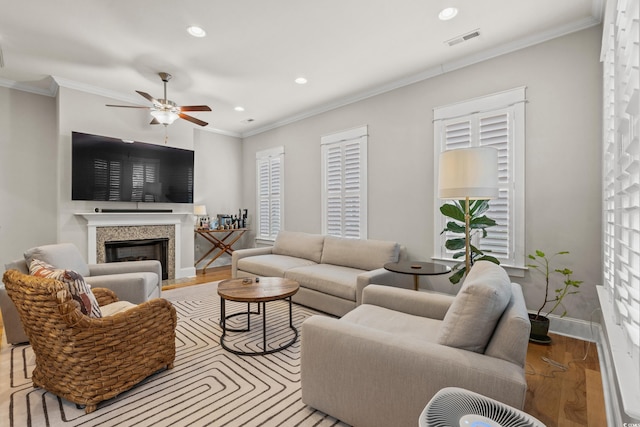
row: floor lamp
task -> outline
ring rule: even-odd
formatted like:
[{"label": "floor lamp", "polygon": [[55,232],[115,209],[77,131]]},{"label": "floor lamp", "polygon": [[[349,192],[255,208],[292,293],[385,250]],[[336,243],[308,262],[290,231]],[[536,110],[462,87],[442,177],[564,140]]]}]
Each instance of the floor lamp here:
[{"label": "floor lamp", "polygon": [[489,147],[475,147],[471,148],[449,150],[441,153],[439,161],[439,199],[465,200],[465,275],[469,273],[471,260],[470,253],[470,223],[469,200],[486,200],[498,197],[498,153],[496,149]]}]

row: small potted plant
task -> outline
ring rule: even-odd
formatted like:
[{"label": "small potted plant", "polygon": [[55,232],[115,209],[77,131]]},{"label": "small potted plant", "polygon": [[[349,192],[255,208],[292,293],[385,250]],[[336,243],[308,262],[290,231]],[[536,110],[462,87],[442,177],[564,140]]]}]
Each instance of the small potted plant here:
[{"label": "small potted plant", "polygon": [[[549,320],[548,316],[561,306],[563,311],[560,317],[564,317],[567,313],[566,309],[563,304],[563,299],[568,295],[577,294],[579,286],[583,281],[571,279],[573,271],[565,267],[561,268],[554,268],[550,266],[551,262],[556,256],[569,254],[569,251],[561,251],[547,257],[545,253],[537,249],[534,254],[529,254],[528,258],[534,262],[526,266],[536,269],[545,275],[545,290],[544,301],[535,314],[529,313],[531,324],[530,341],[534,342],[547,344],[551,342],[551,338],[547,335],[549,327]],[[552,295],[550,295],[550,279],[553,273],[558,273],[564,277],[563,286],[556,289]],[[541,314],[543,310],[550,303],[554,304],[545,314]]]}]

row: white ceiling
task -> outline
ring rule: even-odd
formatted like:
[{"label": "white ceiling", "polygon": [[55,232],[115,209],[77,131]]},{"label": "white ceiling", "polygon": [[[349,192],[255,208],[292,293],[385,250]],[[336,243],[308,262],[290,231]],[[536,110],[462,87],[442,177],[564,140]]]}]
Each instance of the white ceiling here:
[{"label": "white ceiling", "polygon": [[[162,99],[162,83],[157,73],[164,70],[174,76],[168,85],[168,98],[180,105],[208,104],[214,111],[191,114],[210,123],[208,129],[236,135],[250,135],[297,119],[503,53],[597,24],[601,21],[604,0],[247,0],[20,0],[0,0],[0,47],[4,64],[0,71],[0,85],[51,95],[59,85],[110,96],[124,103],[150,105],[134,91],[140,90]],[[459,15],[446,23],[437,19],[438,11],[451,4],[459,9]],[[477,29],[481,36],[450,47],[445,41]],[[207,37],[198,40],[187,34],[186,27],[197,24],[207,30]],[[305,76],[309,84],[296,85],[294,78]],[[122,114],[135,114],[135,110],[123,109]],[[233,111],[236,106],[244,106],[245,112]]]}]

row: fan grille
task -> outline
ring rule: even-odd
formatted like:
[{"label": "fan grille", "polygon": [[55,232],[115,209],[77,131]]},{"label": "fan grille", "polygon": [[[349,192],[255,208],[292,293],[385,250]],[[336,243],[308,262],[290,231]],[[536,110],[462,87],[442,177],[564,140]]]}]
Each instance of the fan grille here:
[{"label": "fan grille", "polygon": [[484,416],[494,421],[503,427],[546,427],[538,420],[523,412],[499,402],[476,393],[458,388],[450,387],[441,390],[433,397],[423,412],[420,421],[420,427],[456,427],[460,425],[460,418],[470,414]]}]

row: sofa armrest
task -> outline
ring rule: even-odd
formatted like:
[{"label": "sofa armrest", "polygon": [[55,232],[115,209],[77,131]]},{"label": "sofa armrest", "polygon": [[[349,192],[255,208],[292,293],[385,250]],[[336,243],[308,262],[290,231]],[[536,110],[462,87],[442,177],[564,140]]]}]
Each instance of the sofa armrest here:
[{"label": "sofa armrest", "polygon": [[360,305],[362,302],[362,295],[364,288],[373,283],[382,284],[395,287],[403,287],[402,282],[398,280],[398,275],[383,268],[364,272],[358,275],[356,286],[356,305]]},{"label": "sofa armrest", "polygon": [[[425,405],[436,392],[445,387],[452,386],[468,389],[500,401],[519,409],[523,408],[527,386],[524,370],[515,364],[476,353],[427,342],[419,342],[349,322],[322,316],[312,316],[303,323],[301,337],[301,368],[302,402],[352,425],[384,426],[395,425],[414,425]],[[385,402],[385,405],[372,405],[371,402]]]},{"label": "sofa armrest", "polygon": [[140,261],[132,261],[108,263],[92,264],[88,265],[90,274],[90,276],[97,276],[127,273],[149,272],[158,274],[160,282],[162,279],[162,267],[160,261],[154,260],[144,260]]},{"label": "sofa armrest", "polygon": [[237,278],[237,262],[242,258],[246,257],[271,254],[274,246],[269,246],[267,247],[263,247],[242,249],[234,250],[232,254],[232,278]]},{"label": "sofa armrest", "polygon": [[451,295],[442,294],[433,292],[423,292],[405,289],[401,289],[380,285],[369,285],[363,292],[363,304],[370,304],[413,315],[435,319],[442,320],[453,301],[455,297]]}]

